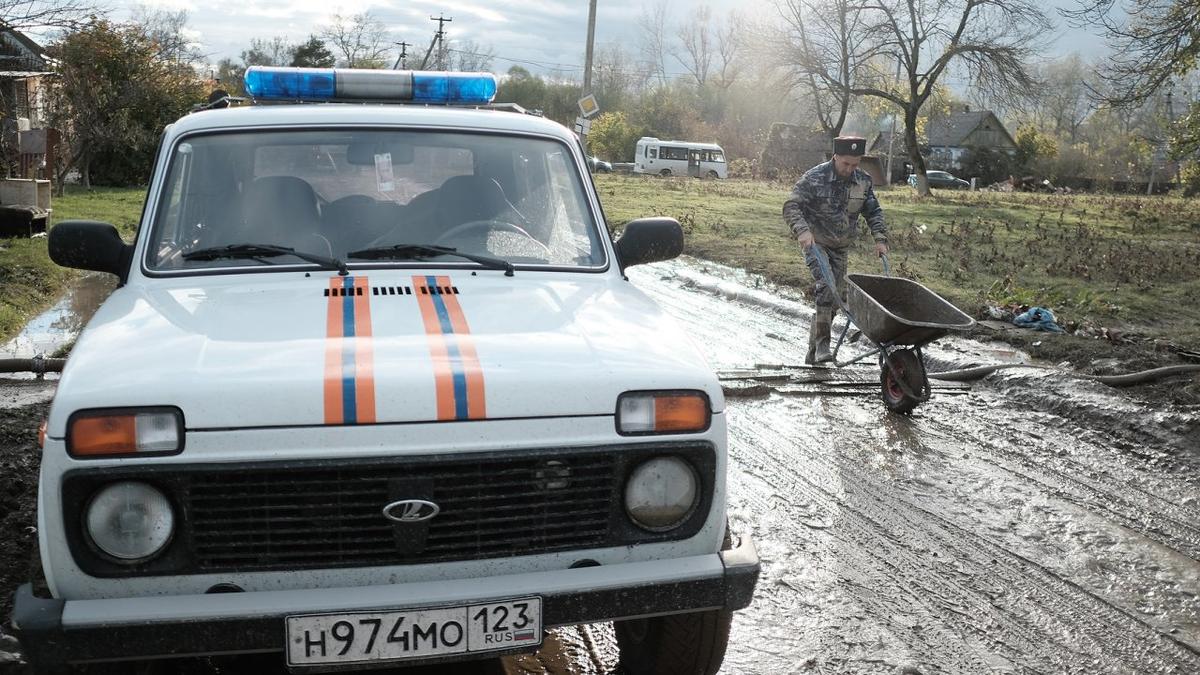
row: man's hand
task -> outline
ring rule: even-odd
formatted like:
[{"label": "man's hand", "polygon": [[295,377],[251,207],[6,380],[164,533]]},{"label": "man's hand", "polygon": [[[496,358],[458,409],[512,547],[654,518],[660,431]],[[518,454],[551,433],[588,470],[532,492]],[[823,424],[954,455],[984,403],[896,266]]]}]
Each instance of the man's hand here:
[{"label": "man's hand", "polygon": [[887,244],[883,242],[876,242],[876,250],[879,257],[882,257],[888,254],[889,248]]},{"label": "man's hand", "polygon": [[814,245],[815,241],[814,237],[811,231],[806,230],[802,232],[797,236],[797,240],[802,248],[806,250],[810,248]]}]

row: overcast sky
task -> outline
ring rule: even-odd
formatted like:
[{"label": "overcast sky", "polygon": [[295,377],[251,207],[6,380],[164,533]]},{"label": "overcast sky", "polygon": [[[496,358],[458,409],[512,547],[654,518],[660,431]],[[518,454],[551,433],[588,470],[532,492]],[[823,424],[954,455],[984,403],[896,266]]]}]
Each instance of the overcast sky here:
[{"label": "overcast sky", "polygon": [[[408,53],[426,49],[437,25],[428,18],[442,13],[454,21],[447,25],[448,40],[471,40],[494,51],[493,69],[501,73],[517,62],[536,72],[563,71],[565,75],[581,77],[587,22],[588,0],[402,0],[387,3],[376,0],[108,0],[116,19],[128,19],[132,8],[139,4],[171,10],[187,10],[193,36],[213,62],[225,57],[237,59],[252,39],[282,36],[298,42],[319,31],[335,11],[348,15],[368,10],[391,29],[394,40],[413,44]],[[638,20],[648,2],[641,0],[598,0],[597,45],[616,42],[627,44],[632,55],[636,55],[639,38]],[[707,0],[715,16],[722,16],[735,7],[756,17],[772,16],[773,0]],[[1052,42],[1053,53],[1097,53],[1098,41],[1082,32],[1065,29],[1063,38]],[[691,0],[671,0],[669,6],[676,19],[684,17],[698,3]],[[1074,0],[1049,0],[1051,6],[1070,4]]]}]

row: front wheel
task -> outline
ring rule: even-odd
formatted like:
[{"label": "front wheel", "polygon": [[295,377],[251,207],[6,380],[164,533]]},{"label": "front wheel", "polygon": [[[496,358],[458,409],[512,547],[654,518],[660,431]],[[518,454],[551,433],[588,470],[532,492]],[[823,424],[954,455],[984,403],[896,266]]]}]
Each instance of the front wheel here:
[{"label": "front wheel", "polygon": [[620,654],[621,672],[630,675],[715,675],[721,666],[728,642],[733,612],[725,610],[710,610],[697,612],[640,619],[632,619],[613,622]]},{"label": "front wheel", "polygon": [[669,169],[663,169],[658,173],[663,177],[669,177],[672,175],[672,171]]},{"label": "front wheel", "polygon": [[[901,349],[892,352],[888,355],[893,367],[910,391],[917,393],[924,392],[926,379],[924,366],[915,349]],[[910,413],[922,400],[908,395],[893,374],[887,363],[882,363],[881,372],[882,399],[889,410],[895,413],[904,414]]]}]

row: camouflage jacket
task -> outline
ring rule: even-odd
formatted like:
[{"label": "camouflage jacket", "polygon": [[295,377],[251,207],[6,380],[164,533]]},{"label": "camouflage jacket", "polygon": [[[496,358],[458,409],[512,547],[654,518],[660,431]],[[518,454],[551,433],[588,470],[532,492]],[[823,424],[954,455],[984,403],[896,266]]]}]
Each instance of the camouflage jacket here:
[{"label": "camouflage jacket", "polygon": [[811,168],[800,178],[783,207],[783,216],[794,237],[805,231],[811,231],[818,244],[839,248],[847,246],[855,239],[860,213],[865,217],[875,240],[881,242],[888,241],[882,210],[874,193],[870,176],[860,169],[856,169],[850,178],[842,179],[835,174],[832,160]]}]

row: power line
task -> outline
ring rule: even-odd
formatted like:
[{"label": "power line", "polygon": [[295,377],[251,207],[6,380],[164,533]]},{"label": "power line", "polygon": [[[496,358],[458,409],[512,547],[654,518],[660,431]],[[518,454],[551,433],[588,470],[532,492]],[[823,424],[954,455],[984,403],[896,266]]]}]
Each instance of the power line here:
[{"label": "power line", "polygon": [[[475,52],[450,48],[448,51],[466,55],[486,57],[517,64],[532,65],[553,70],[583,72],[585,68],[582,64],[547,62],[528,59],[520,59],[488,53]],[[620,69],[609,67],[604,67],[599,70],[609,70],[628,75],[653,76],[658,74],[657,70],[644,70]],[[666,72],[665,75],[672,77],[690,77],[694,75],[689,72]]]}]

